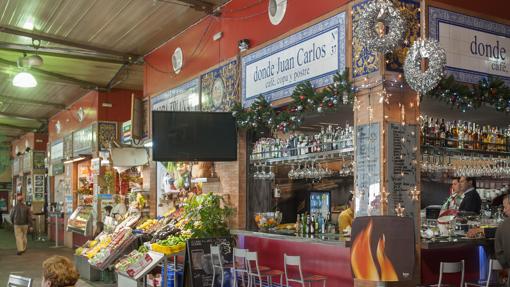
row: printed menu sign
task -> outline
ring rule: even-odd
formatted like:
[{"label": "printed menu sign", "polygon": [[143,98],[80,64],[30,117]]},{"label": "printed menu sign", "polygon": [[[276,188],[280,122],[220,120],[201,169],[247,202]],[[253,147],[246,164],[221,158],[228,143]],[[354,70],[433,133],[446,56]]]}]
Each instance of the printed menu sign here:
[{"label": "printed menu sign", "polygon": [[44,184],[45,175],[41,175],[43,174],[39,175],[34,175],[33,187],[34,189],[34,201],[44,201],[45,189],[45,182]]},{"label": "printed menu sign", "polygon": [[92,153],[94,141],[93,127],[89,125],[89,127],[79,130],[73,133],[73,154],[75,157],[80,155],[81,154],[88,154]]},{"label": "printed menu sign", "polygon": [[387,148],[387,156],[388,160],[387,169],[387,191],[391,194],[388,198],[389,213],[394,215],[396,206],[399,202],[405,209],[405,214],[412,217],[419,218],[420,214],[414,214],[416,209],[415,204],[419,201],[412,201],[411,190],[416,187],[417,181],[416,167],[417,161],[417,138],[416,134],[418,130],[417,125],[407,125],[403,126],[399,123],[390,123],[388,127]]},{"label": "printed menu sign", "polygon": [[[189,274],[192,287],[201,287],[212,286],[213,272],[212,261],[210,249],[210,245],[219,246],[223,264],[232,264],[234,241],[233,237],[220,237],[218,238],[212,238],[190,239],[187,241],[186,248],[186,260],[189,268]],[[218,280],[214,286],[220,286],[220,280],[221,276],[215,276]]]},{"label": "printed menu sign", "polygon": [[370,124],[360,125],[356,127],[356,178],[355,178],[357,194],[355,205],[355,210],[356,216],[380,215],[380,204],[381,200],[380,189],[380,183],[381,179],[380,170],[381,161],[380,156],[380,146],[379,123],[374,123]]}]

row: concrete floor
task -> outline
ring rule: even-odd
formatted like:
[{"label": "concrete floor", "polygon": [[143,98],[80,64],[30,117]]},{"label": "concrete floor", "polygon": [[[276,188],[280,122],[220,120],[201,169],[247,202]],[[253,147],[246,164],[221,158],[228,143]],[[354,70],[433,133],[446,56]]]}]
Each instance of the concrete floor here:
[{"label": "concrete floor", "polygon": [[[16,250],[14,236],[13,232],[5,229],[0,229],[0,286],[5,286],[8,280],[9,274],[15,274],[32,278],[34,279],[33,284],[34,287],[41,286],[42,272],[42,262],[49,257],[53,255],[59,255],[66,256],[73,260],[73,250],[66,248],[51,248],[52,243],[46,242],[36,242],[31,240],[30,235],[27,252],[20,256],[16,255]],[[76,286],[81,287],[106,287],[117,286],[115,285],[110,285],[93,282],[93,283],[80,280]]]}]

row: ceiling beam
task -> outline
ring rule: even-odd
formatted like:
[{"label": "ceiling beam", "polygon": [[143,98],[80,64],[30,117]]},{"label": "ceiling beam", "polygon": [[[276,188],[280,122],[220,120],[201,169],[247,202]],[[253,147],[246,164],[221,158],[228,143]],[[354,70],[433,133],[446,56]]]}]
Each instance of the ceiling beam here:
[{"label": "ceiling beam", "polygon": [[101,62],[118,64],[122,64],[126,63],[130,61],[130,59],[124,57],[106,54],[99,53],[92,51],[80,49],[76,49],[60,47],[40,47],[36,49],[31,45],[20,44],[4,42],[0,42],[0,50],[5,50],[18,52],[25,53],[37,53],[41,55],[45,55],[64,58],[78,59],[85,60]]},{"label": "ceiling beam", "polygon": [[[47,76],[56,79],[60,80],[63,82],[73,84],[89,90],[102,90],[100,91],[107,90],[98,84],[78,79],[57,73],[52,72],[33,67],[29,69],[31,73],[42,76]],[[0,63],[16,67],[18,66],[16,62],[14,62],[4,59],[0,58]]]},{"label": "ceiling beam", "polygon": [[64,104],[54,103],[29,99],[25,99],[23,98],[0,95],[0,101],[6,100],[6,101],[10,103],[21,104],[25,104],[23,105],[29,104],[34,105],[49,106],[53,107],[57,109],[65,109],[66,107]]},{"label": "ceiling beam", "polygon": [[178,4],[177,2],[183,3],[188,5],[192,8],[196,10],[201,11],[208,13],[212,13],[212,12],[214,8],[214,4],[206,1],[200,0],[170,0],[172,1],[164,0],[158,0],[158,1],[172,4],[172,2],[174,2],[173,4]]},{"label": "ceiling beam", "polygon": [[120,67],[111,79],[106,86],[107,89],[111,89],[123,81],[121,80],[117,80],[117,79],[122,73],[128,69],[130,65],[129,63],[125,63]]},{"label": "ceiling beam", "polygon": [[42,123],[47,121],[47,119],[41,118],[36,118],[23,115],[10,113],[6,112],[0,112],[0,118],[6,118],[31,121],[36,121]]},{"label": "ceiling beam", "polygon": [[14,124],[0,123],[0,127],[6,127],[14,129],[17,129],[23,131],[33,131],[39,129],[36,127],[31,127],[21,126]]},{"label": "ceiling beam", "polygon": [[[135,54],[126,53],[99,47],[94,46],[84,43],[75,42],[59,37],[49,34],[38,31],[34,31],[11,26],[4,25],[0,25],[0,32],[15,35],[27,37],[31,38],[35,40],[46,41],[67,46],[72,47],[93,51],[99,52],[101,53],[119,56],[129,59],[133,61],[137,60],[140,56]],[[200,1],[198,0],[185,0],[188,1]]]}]

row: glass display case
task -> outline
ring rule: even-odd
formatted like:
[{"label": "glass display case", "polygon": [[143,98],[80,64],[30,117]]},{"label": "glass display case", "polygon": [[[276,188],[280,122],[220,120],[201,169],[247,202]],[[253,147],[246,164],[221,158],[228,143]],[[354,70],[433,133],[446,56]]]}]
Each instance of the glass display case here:
[{"label": "glass display case", "polygon": [[67,230],[69,232],[74,232],[86,236],[92,236],[93,227],[92,222],[93,217],[92,214],[93,210],[92,206],[79,206],[72,214],[68,219]]}]

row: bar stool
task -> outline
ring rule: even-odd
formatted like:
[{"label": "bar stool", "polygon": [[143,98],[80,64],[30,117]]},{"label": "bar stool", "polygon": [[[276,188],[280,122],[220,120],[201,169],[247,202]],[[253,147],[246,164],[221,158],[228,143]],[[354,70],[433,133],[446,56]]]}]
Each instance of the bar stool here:
[{"label": "bar stool", "polygon": [[[320,275],[313,275],[303,276],[301,265],[300,256],[289,256],[286,254],[284,254],[284,266],[286,282],[286,287],[290,287],[289,282],[295,282],[301,284],[302,287],[305,287],[305,283],[308,283],[308,286],[311,287],[313,283],[318,282],[322,282],[322,286],[325,287],[326,285],[327,277]],[[292,267],[298,271],[299,278],[293,277],[289,277],[288,273],[289,274],[287,266]]]},{"label": "bar stool", "polygon": [[265,277],[267,279],[269,286],[272,286],[272,282],[273,278],[279,276],[280,278],[280,286],[283,282],[283,272],[278,270],[271,270],[271,269],[264,271],[259,268],[258,261],[257,252],[246,252],[246,261],[248,269],[248,287],[257,286],[256,279],[260,280],[259,281],[259,287],[263,287],[262,277]]},{"label": "bar stool", "polygon": [[216,272],[217,269],[220,270],[221,280],[221,285],[219,286],[223,287],[224,283],[224,272],[226,268],[226,270],[230,270],[234,267],[230,264],[225,264],[224,265],[223,260],[221,255],[219,246],[215,246],[211,245],[210,248],[211,254],[211,258],[213,270],[212,287],[215,287]]},{"label": "bar stool", "polygon": [[484,283],[486,284],[482,284],[467,282],[465,283],[465,287],[473,286],[482,287],[489,287],[491,282],[491,276],[493,272],[491,271],[500,271],[505,269],[501,266],[501,265],[498,260],[492,259],[490,259],[489,264],[488,272],[488,276],[487,281],[478,282],[480,283]]},{"label": "bar stool", "polygon": [[[244,281],[244,274],[246,274],[247,275],[248,285],[249,283],[250,278],[248,275],[248,272],[246,260],[246,252],[248,252],[248,249],[233,248],[233,281],[234,279],[233,286],[236,287],[237,285],[237,273],[240,273],[242,282],[242,286],[245,286]],[[270,268],[265,266],[259,266],[259,270],[262,272],[269,270],[270,270]]]},{"label": "bar stool", "polygon": [[464,287],[464,268],[465,264],[464,260],[462,260],[458,262],[441,262],[440,265],[440,271],[439,280],[438,284],[432,285],[429,286],[436,286],[440,287],[444,285],[442,285],[443,274],[446,274],[461,273],[461,278],[460,287]]}]

